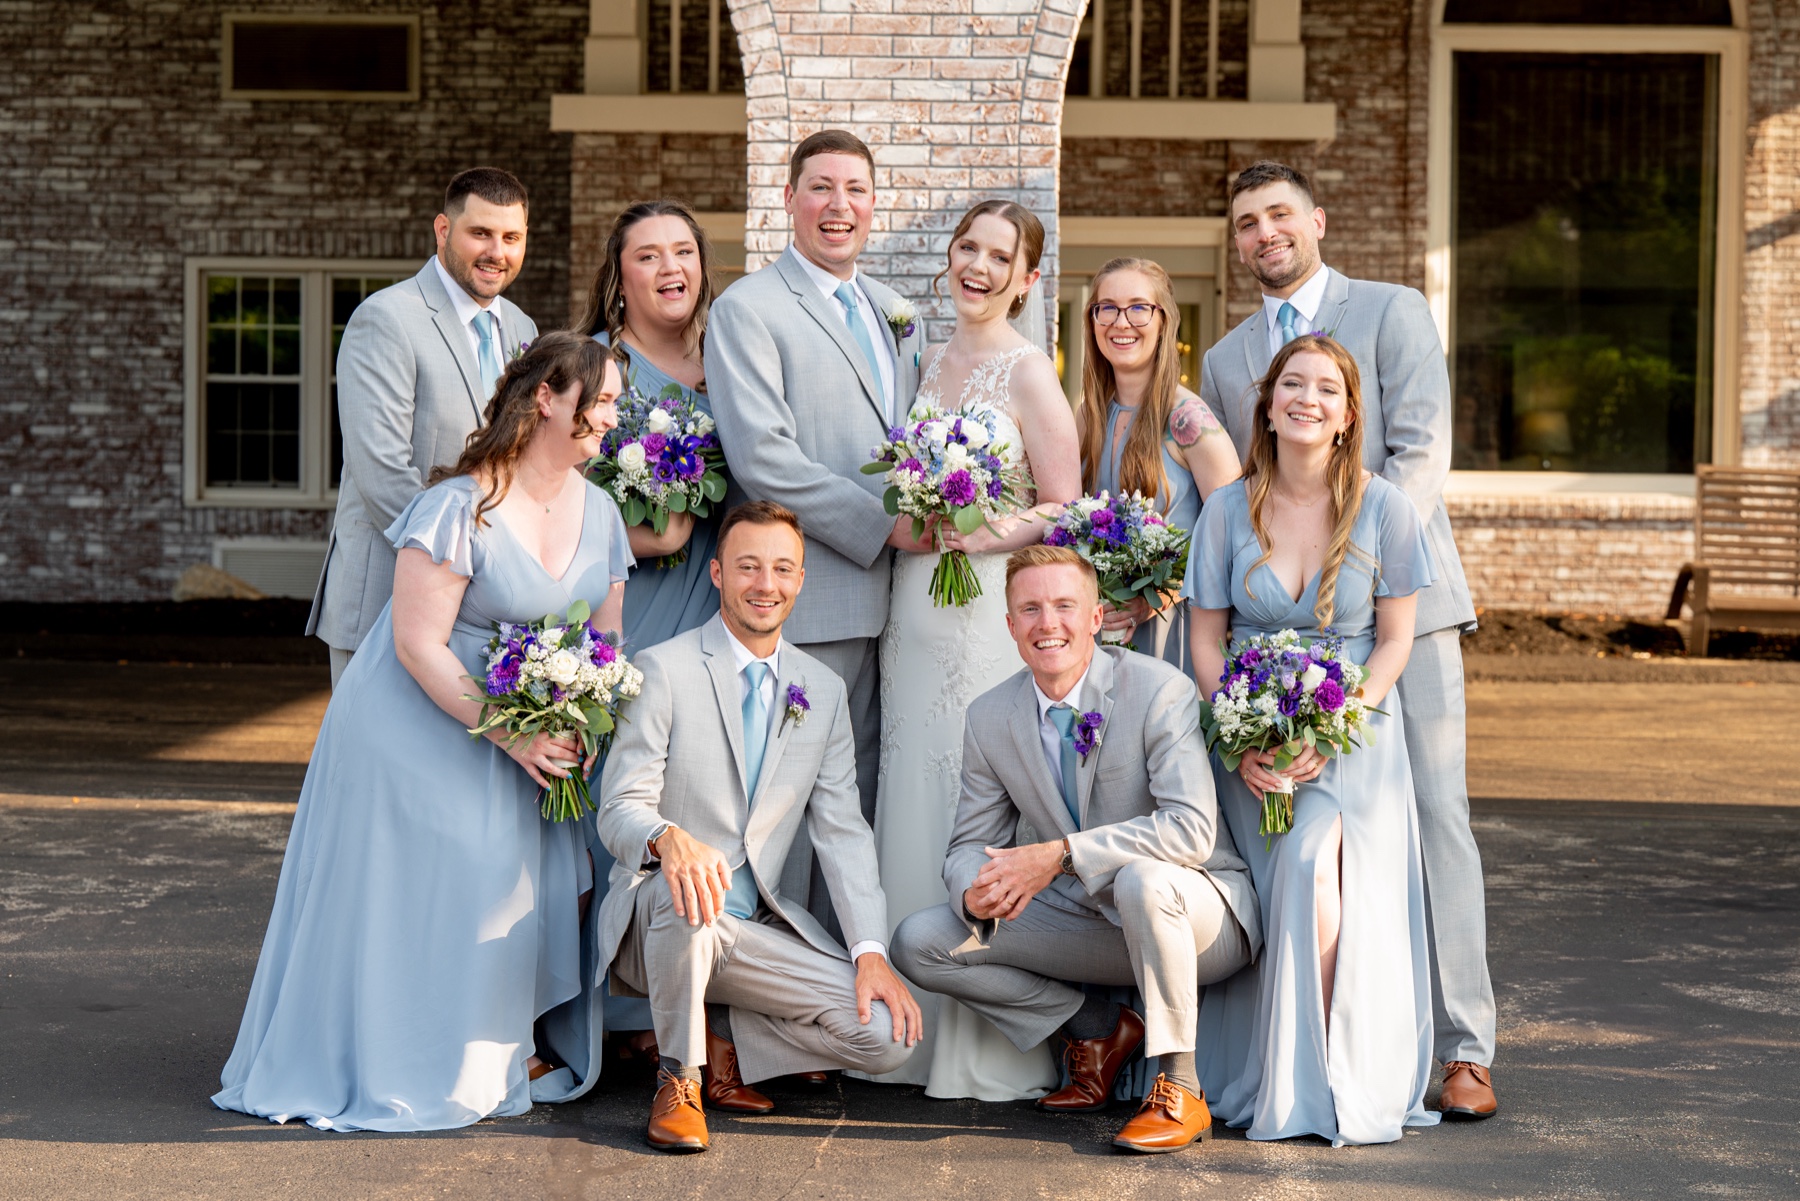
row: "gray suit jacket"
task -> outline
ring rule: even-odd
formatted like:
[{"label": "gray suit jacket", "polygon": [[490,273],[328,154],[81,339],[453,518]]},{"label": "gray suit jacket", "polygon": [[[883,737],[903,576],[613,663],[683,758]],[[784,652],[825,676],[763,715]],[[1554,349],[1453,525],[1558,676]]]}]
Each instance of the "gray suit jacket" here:
[{"label": "gray suit jacket", "polygon": [[[778,501],[799,515],[807,536],[807,582],[786,625],[788,635],[803,644],[879,635],[887,620],[891,557],[886,541],[895,521],[884,510],[882,476],[860,473],[888,428],[877,375],[850,334],[841,313],[818,292],[791,246],[775,263],[736,282],[722,294],[709,313],[705,357],[708,390],[733,483],[730,504],[751,498]],[[916,393],[919,351],[923,344],[922,320],[908,338],[893,337],[896,358],[894,416],[902,421]],[[899,296],[864,274],[863,287],[884,311]]]},{"label": "gray suit jacket", "polygon": [[[481,377],[475,354],[431,260],[414,277],[370,295],[353,312],[342,337],[337,360],[338,403],[344,450],[344,465],[330,545],[305,631],[344,651],[356,649],[391,597],[396,551],[382,533],[425,485],[432,467],[454,463],[481,422],[490,397],[481,394]],[[499,297],[492,308],[500,318],[503,362],[537,333],[535,324],[511,302]]]},{"label": "gray suit jacket", "polygon": [[[1405,490],[1423,518],[1440,578],[1419,594],[1416,634],[1474,624],[1474,609],[1442,497],[1451,462],[1452,402],[1445,356],[1425,298],[1413,288],[1351,279],[1333,270],[1312,328],[1327,332],[1350,351],[1359,366],[1364,404],[1363,452],[1365,467]],[[1257,387],[1271,364],[1265,309],[1260,308],[1206,352],[1202,365],[1200,394],[1224,424],[1240,454],[1248,454]]]},{"label": "gray suit jacket", "polygon": [[616,859],[598,921],[600,963],[610,965],[633,916],[638,887],[666,887],[657,871],[643,868],[647,840],[666,821],[724,853],[734,866],[748,861],[767,909],[814,948],[843,961],[850,957],[798,900],[783,894],[782,871],[804,821],[849,946],[868,939],[885,943],[889,932],[872,831],[861,814],[845,686],[825,664],[783,641],[775,704],[785,711],[788,685],[801,684],[811,704],[810,716],[800,723],[777,716],[778,730],[768,742],[753,805],[746,796],[740,686],[733,653],[720,616],[640,653],[635,661],[646,676],[641,693],[628,707],[605,766],[597,821],[599,838]]},{"label": "gray suit jacket", "polygon": [[1260,912],[1248,870],[1219,816],[1210,762],[1198,726],[1197,696],[1192,680],[1164,661],[1116,647],[1100,647],[1074,704],[1079,712],[1099,711],[1103,716],[1096,747],[1078,764],[1079,830],[1072,821],[1043,752],[1033,678],[1026,669],[974,700],[967,712],[963,753],[962,792],[943,872],[952,907],[979,938],[991,935],[992,921],[969,921],[960,900],[988,859],[983,848],[1010,846],[1021,815],[1044,840],[1068,837],[1077,876],[1059,876],[1037,897],[1053,907],[1099,913],[1118,924],[1112,889],[1118,870],[1133,860],[1154,859],[1194,869],[1210,878],[1245,932],[1253,958],[1261,946]]}]

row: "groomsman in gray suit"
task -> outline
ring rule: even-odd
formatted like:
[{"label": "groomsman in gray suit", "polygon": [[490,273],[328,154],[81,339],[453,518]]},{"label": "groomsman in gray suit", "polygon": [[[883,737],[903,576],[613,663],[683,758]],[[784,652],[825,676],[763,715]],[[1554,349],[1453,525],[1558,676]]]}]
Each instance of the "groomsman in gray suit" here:
[{"label": "groomsman in gray suit", "polygon": [[1444,352],[1425,299],[1413,288],[1348,278],[1321,263],[1318,246],[1327,225],[1306,175],[1284,164],[1263,161],[1246,168],[1232,184],[1229,203],[1237,255],[1263,288],[1263,306],[1206,352],[1201,371],[1201,396],[1218,415],[1241,453],[1248,452],[1256,391],[1277,349],[1296,334],[1323,331],[1345,346],[1357,360],[1364,396],[1363,463],[1408,493],[1424,520],[1440,579],[1420,594],[1413,652],[1398,684],[1417,800],[1433,953],[1436,1050],[1446,1069],[1441,1105],[1449,1119],[1481,1119],[1498,1111],[1489,1073],[1495,1046],[1495,1008],[1485,952],[1485,904],[1480,856],[1470,828],[1465,765],[1465,705],[1460,635],[1475,623],[1475,613],[1442,496],[1451,460],[1451,395]]},{"label": "groomsman in gray suit", "polygon": [[[617,860],[598,919],[600,963],[611,965],[615,979],[649,998],[661,1064],[647,1134],[653,1148],[694,1153],[708,1146],[704,1105],[750,1114],[769,1113],[774,1105],[749,1085],[771,1076],[846,1067],[878,1075],[899,1068],[920,1036],[920,1008],[886,959],[887,914],[871,830],[860,811],[846,687],[827,665],[783,639],[783,628],[802,590],[807,552],[795,514],[767,501],[734,507],[723,520],[711,570],[722,612],[705,625],[642,652],[637,661],[646,678],[607,760],[598,819],[599,837]],[[781,884],[783,865],[804,826],[851,948],[835,940]]]},{"label": "groomsman in gray suit", "polygon": [[[857,260],[871,228],[875,201],[872,152],[859,138],[842,130],[826,130],[804,139],[791,155],[785,206],[794,223],[793,242],[776,262],[727,288],[710,311],[706,334],[706,371],[710,396],[737,498],[770,499],[798,513],[809,534],[811,581],[788,623],[789,637],[836,672],[848,687],[863,815],[872,822],[879,762],[879,690],[876,642],[887,621],[891,548],[926,550],[911,538],[911,520],[886,514],[882,477],[860,473],[889,427],[904,420],[916,390],[922,330],[894,291],[858,270]],[[823,883],[814,871],[813,892]]]},{"label": "groomsman in gray suit", "polygon": [[333,686],[391,596],[396,553],[382,533],[425,486],[432,467],[454,463],[480,423],[507,361],[537,332],[534,322],[500,295],[518,275],[526,250],[528,196],[522,184],[506,170],[479,166],[456,175],[447,188],[442,212],[434,220],[437,252],[414,277],[372,294],[355,309],[344,331],[337,360],[338,404],[345,459],[331,541],[306,628],[329,644]]},{"label": "groomsman in gray suit", "polygon": [[[1059,1032],[1066,1041],[1070,1084],[1037,1102],[1051,1112],[1093,1112],[1105,1108],[1119,1069],[1141,1043],[1159,1071],[1138,1112],[1114,1138],[1114,1146],[1138,1152],[1173,1152],[1210,1136],[1211,1118],[1197,1077],[1194,1052],[1200,986],[1227,978],[1252,961],[1262,941],[1258,903],[1246,866],[1221,823],[1191,680],[1161,659],[1094,644],[1103,616],[1094,568],[1072,550],[1036,545],[1013,553],[1007,562],[1007,625],[1027,669],[974,700],[966,715],[961,797],[943,871],[951,902],[907,917],[893,936],[896,964],[921,987],[956,998],[995,1025],[1022,1051]],[[1070,982],[1139,987],[1144,1014],[1090,997]],[[1012,847],[1021,816],[1049,841]]]}]

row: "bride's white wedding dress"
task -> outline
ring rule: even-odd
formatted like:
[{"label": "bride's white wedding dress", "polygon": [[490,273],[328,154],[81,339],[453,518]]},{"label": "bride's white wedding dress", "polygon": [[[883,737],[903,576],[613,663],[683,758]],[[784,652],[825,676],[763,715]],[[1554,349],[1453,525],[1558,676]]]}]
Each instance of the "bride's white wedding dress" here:
[{"label": "bride's white wedding dress", "polygon": [[[1004,553],[970,555],[982,592],[969,606],[936,608],[928,588],[938,555],[898,554],[893,577],[889,620],[880,641],[881,766],[875,825],[881,880],[893,925],[912,913],[947,902],[941,871],[958,801],[965,711],[975,698],[1017,672],[1022,665],[1005,626]],[[928,1096],[1002,1101],[1040,1096],[1058,1083],[1059,1071],[1047,1044],[1022,1053],[984,1019],[950,999],[914,989],[925,1016],[925,1038],[901,1070],[877,1080],[925,1085]],[[914,405],[968,411],[991,410],[1014,458],[1024,459],[1023,440],[1007,406],[1011,373],[1019,361],[1042,350],[1028,344],[990,358],[975,369],[952,406],[937,388],[942,351],[927,365]]]}]

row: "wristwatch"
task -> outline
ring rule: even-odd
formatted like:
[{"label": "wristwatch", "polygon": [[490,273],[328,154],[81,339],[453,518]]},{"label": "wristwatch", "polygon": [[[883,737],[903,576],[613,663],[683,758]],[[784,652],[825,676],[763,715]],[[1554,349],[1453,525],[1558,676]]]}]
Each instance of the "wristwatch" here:
[{"label": "wristwatch", "polygon": [[665,822],[650,835],[647,841],[647,854],[652,861],[660,860],[661,856],[656,846],[657,841],[671,829],[676,828],[674,822]]},{"label": "wristwatch", "polygon": [[1060,870],[1061,874],[1076,875],[1072,854],[1072,850],[1068,838],[1064,836],[1062,840],[1063,850],[1060,862]]}]

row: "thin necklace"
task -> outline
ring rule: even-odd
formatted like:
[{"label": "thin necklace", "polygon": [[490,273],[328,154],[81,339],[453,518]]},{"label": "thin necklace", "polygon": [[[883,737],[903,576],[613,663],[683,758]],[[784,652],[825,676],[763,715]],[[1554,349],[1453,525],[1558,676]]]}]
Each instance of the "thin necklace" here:
[{"label": "thin necklace", "polygon": [[1280,487],[1273,487],[1272,490],[1283,499],[1289,503],[1299,507],[1310,509],[1316,507],[1324,498],[1323,496],[1311,502],[1302,502],[1295,498]]}]

